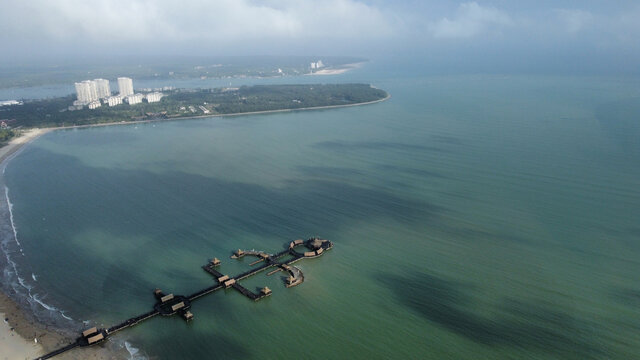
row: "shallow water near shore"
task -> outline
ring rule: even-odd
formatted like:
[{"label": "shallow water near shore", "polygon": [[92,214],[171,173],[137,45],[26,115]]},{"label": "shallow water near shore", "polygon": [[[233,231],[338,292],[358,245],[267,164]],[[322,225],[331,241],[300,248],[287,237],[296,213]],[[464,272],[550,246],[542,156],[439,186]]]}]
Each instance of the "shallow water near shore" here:
[{"label": "shallow water near shore", "polygon": [[108,326],[151,309],[154,288],[185,295],[213,284],[213,279],[199,267],[215,256],[223,260],[220,271],[233,275],[247,269],[251,261],[227,258],[237,248],[280,251],[289,240],[317,235],[333,240],[335,248],[321,257],[298,262],[306,281],[298,287],[285,289],[280,275],[259,274],[242,282],[248,289],[269,286],[274,295],[254,303],[233,290],[219,291],[193,303],[194,322],[186,323],[178,318],[155,318],[117,335],[151,357],[163,359],[186,358],[407,358],[630,359],[640,352],[638,324],[640,320],[640,228],[636,222],[640,209],[640,137],[639,114],[640,82],[611,79],[508,76],[436,77],[397,73],[390,77],[377,65],[345,75],[341,81],[364,80],[388,91],[393,98],[378,104],[351,108],[57,131],[39,137],[10,162],[4,175],[21,250],[11,244],[18,272],[39,299],[75,320],[66,325],[78,327],[81,321]]}]

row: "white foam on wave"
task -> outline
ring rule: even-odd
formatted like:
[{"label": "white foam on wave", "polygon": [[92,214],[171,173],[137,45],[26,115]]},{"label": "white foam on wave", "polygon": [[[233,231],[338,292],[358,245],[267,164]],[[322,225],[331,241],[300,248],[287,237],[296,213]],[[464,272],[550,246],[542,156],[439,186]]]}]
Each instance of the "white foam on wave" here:
[{"label": "white foam on wave", "polygon": [[146,360],[147,358],[145,355],[140,352],[140,350],[127,341],[125,341],[124,344],[126,349],[129,353],[130,357],[129,356],[129,360]]},{"label": "white foam on wave", "polygon": [[15,242],[17,243],[21,251],[21,245],[19,242],[17,234],[17,229],[14,222],[13,211],[13,205],[10,200],[9,195],[9,190],[7,186],[5,186],[5,197],[8,207],[10,222],[11,226],[13,230]]},{"label": "white foam on wave", "polygon": [[[32,293],[33,286],[27,283],[25,279],[19,275],[19,273],[16,262],[11,259],[10,252],[7,247],[9,240],[2,241],[2,252],[4,252],[6,260],[10,267],[9,269],[5,269],[4,273],[9,276],[13,273],[17,277],[17,282],[13,281],[11,283],[12,288],[19,294],[23,294],[25,292],[16,287],[18,285],[26,291],[27,300],[32,304],[35,302],[50,312],[59,314],[64,318],[70,321],[74,321],[70,316],[65,315],[63,311],[54,306],[50,305],[39,299],[37,294]],[[10,200],[8,187],[5,184],[5,197],[9,214],[10,224],[13,231],[13,238],[20,252],[24,257],[24,253],[21,244],[18,239],[18,233],[14,222],[13,213],[13,205]],[[34,281],[37,281],[36,275],[32,273],[32,277]]]}]

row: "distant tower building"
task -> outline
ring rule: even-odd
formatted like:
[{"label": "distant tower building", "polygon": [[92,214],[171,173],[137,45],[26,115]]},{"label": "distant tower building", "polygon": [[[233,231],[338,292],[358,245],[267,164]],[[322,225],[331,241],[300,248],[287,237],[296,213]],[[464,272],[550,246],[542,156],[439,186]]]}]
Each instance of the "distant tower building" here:
[{"label": "distant tower building", "polygon": [[130,78],[124,77],[120,77],[116,80],[118,81],[119,93],[120,96],[126,96],[134,94],[133,90],[132,79]]},{"label": "distant tower building", "polygon": [[101,99],[111,96],[109,81],[104,79],[96,79],[94,80],[96,87],[97,97]]},{"label": "distant tower building", "polygon": [[89,85],[83,82],[79,82],[81,83],[76,82],[75,87],[77,95],[77,99],[78,103],[88,103],[91,101],[90,98],[90,94]]},{"label": "distant tower building", "polygon": [[94,81],[88,80],[86,80],[82,82],[88,84],[89,93],[90,97],[89,101],[99,100],[98,99],[96,84]]},{"label": "distant tower building", "polygon": [[79,83],[75,83],[75,87],[77,95],[78,102],[81,103],[87,104],[93,101],[98,99],[96,88],[96,84],[94,81],[86,80]]}]

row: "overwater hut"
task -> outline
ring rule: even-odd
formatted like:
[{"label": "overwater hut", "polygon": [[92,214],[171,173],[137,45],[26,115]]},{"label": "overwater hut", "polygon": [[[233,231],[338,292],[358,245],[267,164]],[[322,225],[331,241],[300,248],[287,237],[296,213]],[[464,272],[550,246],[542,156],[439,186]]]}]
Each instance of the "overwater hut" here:
[{"label": "overwater hut", "polygon": [[220,277],[216,280],[220,283],[222,283],[229,279],[229,276],[227,275],[225,275]]},{"label": "overwater hut", "polygon": [[185,311],[182,315],[185,320],[187,321],[192,320],[194,316],[193,315],[190,311]]},{"label": "overwater hut", "polygon": [[271,289],[265,286],[265,287],[261,289],[261,293],[265,295],[268,295],[272,293]]},{"label": "overwater hut", "polygon": [[237,282],[236,281],[235,279],[230,279],[224,282],[224,284],[225,288],[229,288],[230,287]]},{"label": "overwater hut", "polygon": [[217,258],[215,258],[211,260],[211,265],[216,266],[220,265],[221,261]]},{"label": "overwater hut", "polygon": [[324,240],[317,238],[313,238],[308,240],[308,247],[315,250],[321,248],[324,242]]},{"label": "overwater hut", "polygon": [[324,249],[323,248],[319,248],[315,251],[316,255],[318,255],[322,254]]},{"label": "overwater hut", "polygon": [[269,257],[270,255],[266,253],[259,253],[259,256],[264,259],[270,258]]},{"label": "overwater hut", "polygon": [[171,307],[172,311],[175,311],[180,309],[184,307],[185,306],[184,302],[180,302],[180,303],[175,304]]},{"label": "overwater hut", "polygon": [[234,252],[234,254],[236,257],[240,257],[244,255],[244,251],[240,249],[238,249],[238,250]]},{"label": "overwater hut", "polygon": [[154,295],[158,297],[159,296],[162,294],[162,290],[158,288],[156,288],[154,292]]},{"label": "overwater hut", "polygon": [[90,345],[100,341],[104,339],[104,335],[101,333],[98,334],[89,338],[88,339],[88,344]]},{"label": "overwater hut", "polygon": [[174,297],[174,295],[173,294],[170,294],[166,295],[160,298],[161,303],[164,303],[168,301],[173,299]]},{"label": "overwater hut", "polygon": [[293,242],[294,243],[294,247],[295,246],[303,244],[303,240],[302,239],[298,239]]},{"label": "overwater hut", "polygon": [[293,276],[289,276],[287,279],[287,284],[291,285],[292,284],[295,282],[295,278]]},{"label": "overwater hut", "polygon": [[313,251],[309,252],[305,252],[304,255],[306,257],[312,257],[316,255],[317,254]]},{"label": "overwater hut", "polygon": [[82,336],[86,338],[92,335],[93,335],[98,332],[96,327],[92,327],[92,328],[86,330],[82,332]]}]

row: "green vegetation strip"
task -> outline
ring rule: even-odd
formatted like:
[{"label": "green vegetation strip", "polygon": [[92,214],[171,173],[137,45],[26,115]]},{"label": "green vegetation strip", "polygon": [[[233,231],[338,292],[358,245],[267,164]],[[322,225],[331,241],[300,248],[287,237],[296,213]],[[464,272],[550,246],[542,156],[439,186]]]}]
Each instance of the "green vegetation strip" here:
[{"label": "green vegetation strip", "polygon": [[185,118],[199,116],[236,114],[265,111],[290,110],[319,107],[352,105],[380,100],[389,96],[386,92],[366,84],[312,84],[310,85],[267,85],[245,86],[237,88],[193,89],[180,89],[166,92],[160,102],[135,104],[135,105],[124,104],[111,107],[104,105],[97,109],[67,110],[76,98],[72,95],[64,97],[41,100],[27,101],[22,105],[4,107],[0,112],[0,119],[15,119],[11,127],[48,127],[71,126],[158,119]]}]

